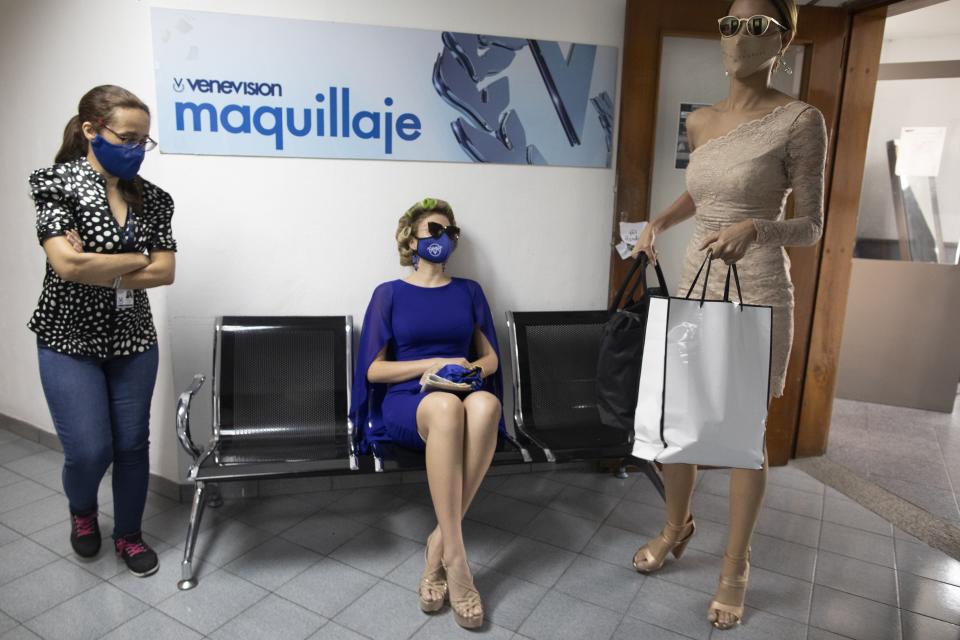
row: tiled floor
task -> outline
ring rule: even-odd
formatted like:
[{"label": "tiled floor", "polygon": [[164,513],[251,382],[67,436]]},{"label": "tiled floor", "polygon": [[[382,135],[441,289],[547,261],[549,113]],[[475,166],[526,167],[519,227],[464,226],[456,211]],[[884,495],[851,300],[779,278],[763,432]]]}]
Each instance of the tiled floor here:
[{"label": "tiled floor", "polygon": [[[790,467],[773,470],[766,505],[755,535],[747,623],[734,632],[712,632],[704,617],[720,565],[727,511],[727,479],[722,472],[704,472],[695,497],[698,530],[682,562],[670,562],[656,576],[640,576],[629,567],[636,546],[656,533],[664,517],[661,501],[643,477],[621,480],[593,471],[565,469],[547,473],[489,477],[465,524],[468,546],[489,618],[482,637],[533,640],[757,638],[828,640],[837,638],[951,640],[960,638],[960,564],[896,531],[883,520],[798,470]],[[142,580],[129,575],[105,548],[94,562],[80,562],[69,551],[66,503],[59,486],[59,454],[0,430],[0,638],[187,638],[440,639],[474,637],[456,627],[448,611],[430,618],[418,610],[415,591],[422,565],[422,541],[432,523],[429,501],[422,483],[227,501],[220,509],[207,511],[198,549],[200,585],[189,593],[176,591],[187,507],[151,494],[144,528],[162,557],[159,574]],[[103,525],[110,528],[110,490],[107,482],[102,492]]]},{"label": "tiled floor", "polygon": [[939,517],[960,523],[960,422],[960,395],[953,412],[949,414],[839,399],[835,399],[827,457],[851,469],[867,479]]}]

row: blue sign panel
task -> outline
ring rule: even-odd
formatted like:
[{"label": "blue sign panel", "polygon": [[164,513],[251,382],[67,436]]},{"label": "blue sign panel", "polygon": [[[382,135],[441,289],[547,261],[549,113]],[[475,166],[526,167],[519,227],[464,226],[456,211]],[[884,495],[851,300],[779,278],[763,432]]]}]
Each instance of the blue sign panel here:
[{"label": "blue sign panel", "polygon": [[610,167],[617,67],[617,48],[532,39],[153,8],[152,17],[160,144],[163,153],[414,160],[600,167]]}]

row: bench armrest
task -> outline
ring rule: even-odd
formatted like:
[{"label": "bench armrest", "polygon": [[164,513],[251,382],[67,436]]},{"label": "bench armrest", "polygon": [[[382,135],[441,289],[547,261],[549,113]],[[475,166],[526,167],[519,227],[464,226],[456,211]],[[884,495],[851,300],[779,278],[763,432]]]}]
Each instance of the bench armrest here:
[{"label": "bench armrest", "polygon": [[188,454],[197,462],[202,452],[194,443],[191,438],[189,419],[190,405],[194,394],[200,389],[205,380],[205,376],[201,374],[196,374],[188,388],[180,394],[177,405],[176,423],[177,427],[177,436],[181,445]]}]

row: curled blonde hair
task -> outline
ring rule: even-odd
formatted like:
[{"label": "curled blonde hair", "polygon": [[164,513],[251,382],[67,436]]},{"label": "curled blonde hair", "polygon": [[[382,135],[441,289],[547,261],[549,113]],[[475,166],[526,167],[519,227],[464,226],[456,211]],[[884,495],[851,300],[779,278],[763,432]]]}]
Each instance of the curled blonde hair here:
[{"label": "curled blonde hair", "polygon": [[425,198],[412,206],[400,217],[395,237],[397,242],[397,249],[399,254],[401,266],[409,266],[413,264],[412,258],[413,252],[409,245],[409,240],[414,237],[420,222],[424,217],[433,213],[441,214],[447,218],[450,225],[457,225],[452,208],[446,201],[434,198]]}]

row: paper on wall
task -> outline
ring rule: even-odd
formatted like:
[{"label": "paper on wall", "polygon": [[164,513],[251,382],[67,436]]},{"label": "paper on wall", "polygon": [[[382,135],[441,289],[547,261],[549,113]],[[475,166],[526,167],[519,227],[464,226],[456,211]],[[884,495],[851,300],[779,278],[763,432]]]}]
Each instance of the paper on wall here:
[{"label": "paper on wall", "polygon": [[638,240],[640,234],[648,222],[619,222],[620,233],[622,241],[631,247],[635,246]]},{"label": "paper on wall", "polygon": [[630,257],[632,250],[638,242],[639,236],[647,222],[620,222],[619,225],[621,240],[615,247],[622,260]]},{"label": "paper on wall", "polygon": [[938,176],[946,133],[946,127],[903,127],[898,142],[896,167],[895,174],[899,176],[913,177]]}]

